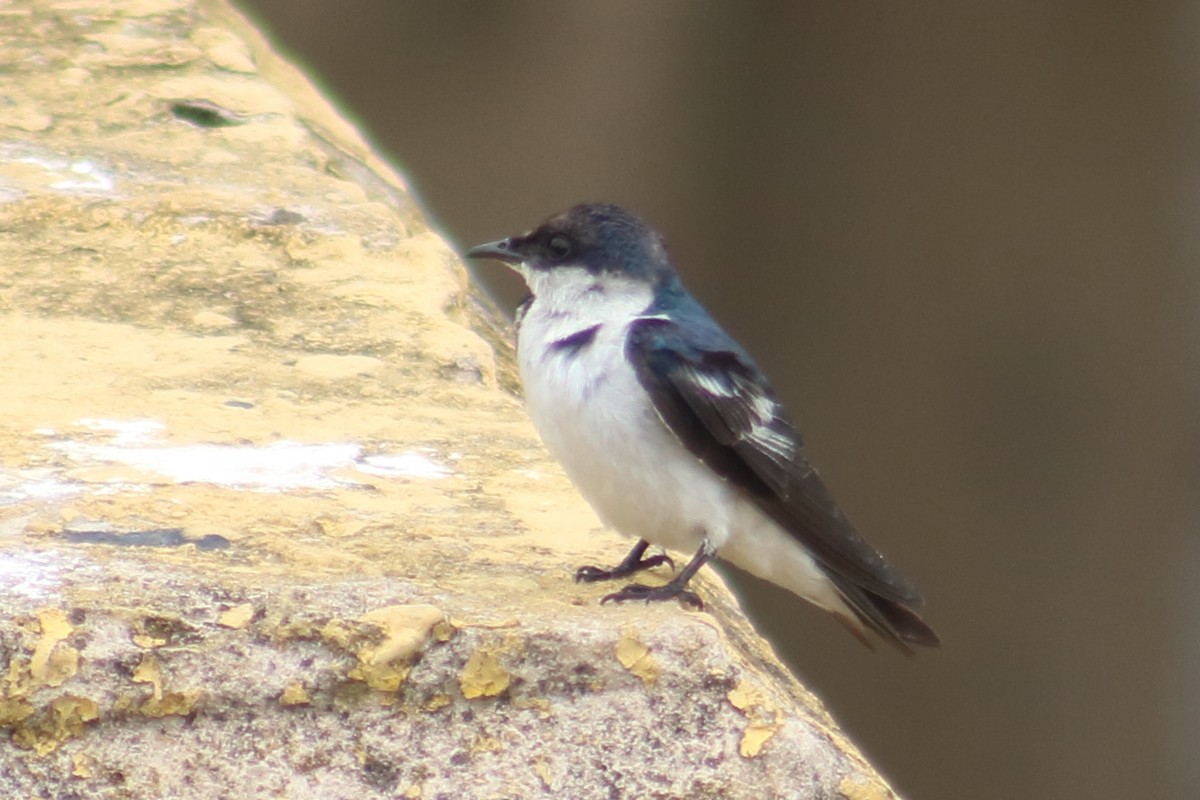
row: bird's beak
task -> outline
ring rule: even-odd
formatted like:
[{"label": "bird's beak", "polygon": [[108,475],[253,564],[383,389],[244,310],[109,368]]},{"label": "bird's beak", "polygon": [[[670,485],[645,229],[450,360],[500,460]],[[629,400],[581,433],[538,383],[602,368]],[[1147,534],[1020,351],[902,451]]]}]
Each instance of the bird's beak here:
[{"label": "bird's beak", "polygon": [[524,260],[522,256],[514,250],[511,238],[479,245],[472,248],[465,253],[465,258],[480,259],[491,259],[503,262],[510,265],[516,265]]}]

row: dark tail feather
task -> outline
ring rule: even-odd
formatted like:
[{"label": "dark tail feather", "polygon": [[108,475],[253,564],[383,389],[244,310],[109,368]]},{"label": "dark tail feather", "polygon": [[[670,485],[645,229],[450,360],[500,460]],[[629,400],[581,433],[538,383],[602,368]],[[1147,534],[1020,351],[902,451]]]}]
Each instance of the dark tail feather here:
[{"label": "dark tail feather", "polygon": [[856,616],[856,620],[843,620],[859,638],[870,646],[869,641],[862,632],[862,628],[873,631],[907,655],[916,655],[910,646],[935,647],[940,646],[940,639],[930,626],[911,608],[896,601],[881,597],[863,588],[852,585],[838,585],[839,591]]}]

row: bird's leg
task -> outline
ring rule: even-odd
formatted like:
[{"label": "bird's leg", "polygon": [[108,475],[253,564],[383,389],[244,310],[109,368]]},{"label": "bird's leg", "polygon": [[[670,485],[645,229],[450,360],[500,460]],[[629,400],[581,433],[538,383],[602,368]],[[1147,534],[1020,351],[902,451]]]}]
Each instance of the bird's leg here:
[{"label": "bird's leg", "polygon": [[686,566],[668,584],[652,587],[636,583],[627,585],[618,591],[605,596],[600,603],[642,600],[647,602],[667,600],[676,598],[698,609],[703,609],[703,603],[697,594],[685,588],[690,579],[701,567],[715,556],[716,552],[706,537],[701,546]]},{"label": "bird's leg", "polygon": [[664,554],[643,558],[644,554],[650,543],[644,539],[640,539],[620,564],[613,568],[608,570],[593,566],[582,566],[575,573],[575,582],[594,582],[621,578],[642,570],[665,564],[669,565],[674,569],[674,562],[670,557]]}]

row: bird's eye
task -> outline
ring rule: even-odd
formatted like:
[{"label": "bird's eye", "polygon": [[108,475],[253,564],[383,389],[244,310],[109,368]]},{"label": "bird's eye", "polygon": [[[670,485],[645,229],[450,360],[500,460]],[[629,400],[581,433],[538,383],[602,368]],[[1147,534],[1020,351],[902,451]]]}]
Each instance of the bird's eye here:
[{"label": "bird's eye", "polygon": [[560,261],[564,259],[571,251],[571,246],[570,242],[566,237],[560,236],[554,236],[549,241],[547,245],[548,254],[551,260]]}]

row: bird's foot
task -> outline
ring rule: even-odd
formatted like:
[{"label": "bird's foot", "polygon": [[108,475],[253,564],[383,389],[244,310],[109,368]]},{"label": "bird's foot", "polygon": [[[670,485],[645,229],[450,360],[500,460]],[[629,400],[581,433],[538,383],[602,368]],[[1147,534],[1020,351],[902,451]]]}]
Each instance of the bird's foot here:
[{"label": "bird's foot", "polygon": [[594,566],[583,566],[577,569],[574,578],[576,582],[589,583],[623,578],[636,572],[665,564],[674,569],[674,561],[664,553],[632,562],[626,561],[611,569],[605,569]]},{"label": "bird's foot", "polygon": [[698,610],[702,610],[705,606],[699,596],[682,585],[673,581],[663,586],[648,586],[636,583],[626,585],[616,592],[609,594],[602,598],[601,603],[630,601],[639,600],[646,602],[671,600],[676,599]]}]

